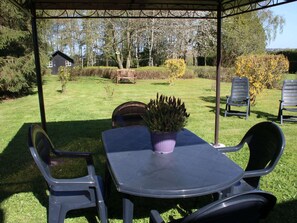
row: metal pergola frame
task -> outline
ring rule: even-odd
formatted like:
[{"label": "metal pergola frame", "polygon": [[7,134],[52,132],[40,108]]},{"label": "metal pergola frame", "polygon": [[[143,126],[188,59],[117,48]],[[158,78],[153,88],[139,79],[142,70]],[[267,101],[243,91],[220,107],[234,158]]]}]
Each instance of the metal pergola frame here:
[{"label": "metal pergola frame", "polygon": [[[46,119],[43,94],[42,79],[39,53],[38,38],[38,34],[36,22],[37,19],[80,18],[181,18],[204,19],[217,19],[217,53],[216,76],[216,102],[215,123],[214,146],[219,145],[219,125],[220,103],[220,81],[221,59],[222,58],[221,51],[222,35],[221,37],[222,19],[227,17],[271,7],[297,1],[297,0],[207,0],[120,0],[122,1],[114,0],[8,0],[31,17],[32,33],[33,37],[37,82],[39,101],[40,113],[42,126],[46,131]],[[205,12],[201,16],[201,11]],[[152,9],[154,12],[152,15]]]}]

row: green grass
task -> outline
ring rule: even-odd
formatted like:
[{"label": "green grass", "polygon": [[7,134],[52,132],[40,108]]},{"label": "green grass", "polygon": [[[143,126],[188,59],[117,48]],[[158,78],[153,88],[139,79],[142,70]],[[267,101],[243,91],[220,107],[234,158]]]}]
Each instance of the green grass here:
[{"label": "green grass", "polygon": [[[154,98],[157,92],[182,98],[190,115],[187,128],[200,136],[208,142],[214,142],[215,93],[214,88],[215,84],[214,80],[200,79],[178,80],[173,86],[169,86],[165,80],[138,80],[136,84],[113,84],[109,80],[92,77],[84,78],[68,83],[66,94],[60,94],[61,86],[56,76],[46,76],[44,84],[44,94],[48,133],[56,146],[64,150],[98,152],[95,158],[96,172],[102,176],[104,172],[104,159],[100,137],[102,131],[111,127],[111,113],[116,106],[125,101],[134,100],[148,102],[150,98]],[[0,103],[0,201],[0,222],[15,223],[15,222],[24,223],[30,222],[35,223],[46,222],[47,199],[46,186],[35,165],[29,153],[27,146],[27,131],[30,124],[40,122],[38,95],[34,94],[23,98],[5,101]],[[295,222],[297,215],[297,177],[296,168],[297,152],[296,123],[286,123],[281,126],[285,135],[287,143],[284,153],[274,172],[261,178],[261,188],[276,195],[278,199],[277,206],[266,221],[271,223],[284,222]],[[262,121],[276,121],[281,90],[265,90],[257,99],[257,104],[251,108],[251,115],[248,120],[237,117],[222,117],[225,106],[225,95],[230,94],[231,83],[221,83],[221,109],[219,142],[228,145],[236,145],[248,129],[255,124]],[[164,200],[137,198],[134,217],[136,222],[147,222],[150,209],[155,208],[161,211],[166,219],[180,216],[211,201],[210,196],[192,199],[178,200]],[[60,177],[70,177],[85,174],[83,161],[65,161],[61,167],[55,168],[54,174]],[[110,201],[112,205],[109,211],[110,222],[122,222],[121,200],[114,187]],[[96,211],[92,209],[70,213],[65,222],[97,222]],[[230,157],[243,166],[249,155],[244,151]]]}]

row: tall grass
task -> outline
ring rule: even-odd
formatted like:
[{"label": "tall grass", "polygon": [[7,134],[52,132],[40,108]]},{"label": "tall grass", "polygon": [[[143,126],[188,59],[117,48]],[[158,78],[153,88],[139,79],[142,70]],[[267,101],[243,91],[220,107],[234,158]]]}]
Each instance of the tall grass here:
[{"label": "tall grass", "polygon": [[[114,108],[125,101],[133,100],[148,102],[150,98],[154,98],[157,92],[167,95],[173,95],[182,99],[185,103],[190,116],[187,128],[195,133],[210,143],[214,141],[215,80],[199,79],[177,80],[173,86],[169,86],[165,80],[138,80],[136,84],[114,84],[109,80],[96,77],[81,77],[75,81],[68,82],[66,94],[60,94],[61,86],[57,76],[46,76],[43,84],[48,133],[57,147],[63,150],[96,152],[95,161],[97,174],[103,175],[105,158],[102,151],[102,146],[100,138],[102,131],[111,128],[111,115]],[[12,223],[17,222],[30,222],[35,223],[46,222],[47,201],[46,186],[35,165],[29,153],[27,146],[27,131],[30,123],[40,123],[40,119],[37,94],[33,94],[23,98],[0,102],[0,203],[0,222]],[[269,175],[262,177],[261,188],[276,195],[278,199],[278,204],[266,222],[295,222],[297,215],[297,199],[296,146],[297,142],[296,133],[297,127],[296,123],[286,123],[281,126],[284,132],[287,142],[285,151],[275,170]],[[224,118],[225,96],[230,94],[231,83],[221,83],[221,109],[219,142],[226,145],[236,145],[248,129],[255,124],[262,121],[276,121],[281,90],[266,90],[258,96],[256,105],[251,108],[251,116],[246,120],[237,116]],[[135,222],[147,222],[150,209],[155,208],[161,211],[166,219],[180,216],[202,206],[211,201],[210,196],[191,199],[167,200],[147,199],[137,198],[135,202]],[[54,174],[60,177],[70,177],[85,174],[84,162],[66,160],[62,166],[54,168]],[[113,187],[110,203],[109,216],[111,222],[121,222],[122,216],[121,198]],[[92,209],[69,213],[65,222],[97,222],[96,211]],[[230,157],[244,167],[248,154],[244,151]]]}]

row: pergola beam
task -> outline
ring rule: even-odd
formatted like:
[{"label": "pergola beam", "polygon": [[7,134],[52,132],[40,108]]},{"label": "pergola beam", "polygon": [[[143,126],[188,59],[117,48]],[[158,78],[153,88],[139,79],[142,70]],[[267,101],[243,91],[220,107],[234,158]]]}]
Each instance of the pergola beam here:
[{"label": "pergola beam", "polygon": [[[267,8],[296,1],[296,0],[145,0],[120,0],[122,1],[114,0],[8,0],[20,8],[30,10],[33,6],[38,11],[36,19],[47,18],[200,18],[208,18],[215,19],[217,11],[218,5],[221,5],[221,17],[223,18],[249,12]],[[207,16],[201,16],[199,12],[206,12]],[[153,9],[154,14],[150,13]]]}]

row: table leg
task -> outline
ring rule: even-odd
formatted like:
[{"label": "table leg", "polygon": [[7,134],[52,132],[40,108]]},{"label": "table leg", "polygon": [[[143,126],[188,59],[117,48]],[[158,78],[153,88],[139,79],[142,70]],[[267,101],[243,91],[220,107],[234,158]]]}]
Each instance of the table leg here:
[{"label": "table leg", "polygon": [[132,223],[133,221],[133,213],[134,205],[129,196],[127,195],[123,195],[123,222],[126,223]]},{"label": "table leg", "polygon": [[104,186],[104,197],[107,204],[108,200],[108,199],[110,195],[111,187],[110,189],[111,185],[111,178],[107,165],[105,165],[105,171]]}]

